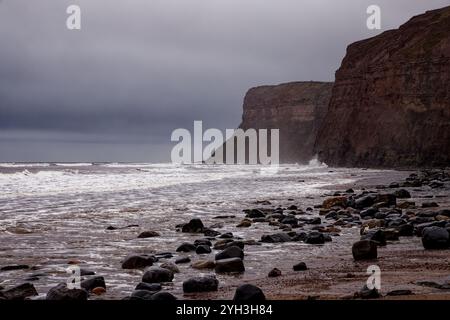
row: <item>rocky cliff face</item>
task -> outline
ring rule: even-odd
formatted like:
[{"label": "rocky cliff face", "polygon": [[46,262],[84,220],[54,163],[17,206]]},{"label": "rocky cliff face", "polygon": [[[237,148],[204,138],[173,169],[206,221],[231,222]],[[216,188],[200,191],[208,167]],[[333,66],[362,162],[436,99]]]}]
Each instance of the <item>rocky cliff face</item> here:
[{"label": "rocky cliff face", "polygon": [[414,17],[398,29],[385,32],[378,36],[351,44],[347,49],[347,53],[337,74],[327,115],[319,132],[315,147],[320,159],[330,165],[341,166],[384,166],[388,167],[407,166],[450,166],[450,6]]},{"label": "rocky cliff face", "polygon": [[318,130],[327,110],[331,95],[332,83],[322,82],[293,82],[272,86],[262,86],[250,89],[247,93],[244,100],[242,121],[240,128],[246,130],[250,128],[259,129],[280,129],[280,163],[308,162],[314,155],[313,148],[315,139]]}]

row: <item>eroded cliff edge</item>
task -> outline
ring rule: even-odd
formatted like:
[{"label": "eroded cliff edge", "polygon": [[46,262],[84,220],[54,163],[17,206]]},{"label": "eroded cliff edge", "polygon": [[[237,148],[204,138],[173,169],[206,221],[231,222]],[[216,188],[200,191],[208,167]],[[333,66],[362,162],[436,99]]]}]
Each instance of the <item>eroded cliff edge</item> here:
[{"label": "eroded cliff edge", "polygon": [[320,159],[333,166],[380,166],[388,167],[411,166],[450,166],[450,7],[444,7],[412,18],[398,29],[385,32],[375,37],[354,43],[348,46],[346,55],[336,73],[336,78],[328,111],[319,132],[315,147]]},{"label": "eroded cliff edge", "polygon": [[279,151],[281,163],[304,163],[310,160],[314,155],[313,148],[317,133],[327,110],[331,95],[331,90],[334,83],[328,82],[294,82],[270,86],[261,86],[249,89],[244,99],[242,122],[239,127],[245,130],[252,128],[255,129],[280,129],[280,149]]}]

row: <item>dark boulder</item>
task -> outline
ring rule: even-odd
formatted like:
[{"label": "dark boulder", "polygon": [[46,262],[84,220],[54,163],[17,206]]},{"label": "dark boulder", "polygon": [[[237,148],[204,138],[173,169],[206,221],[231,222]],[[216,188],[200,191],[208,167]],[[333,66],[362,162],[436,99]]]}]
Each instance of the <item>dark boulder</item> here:
[{"label": "dark boulder", "polygon": [[367,240],[362,240],[353,244],[352,249],[352,253],[355,260],[368,260],[377,259],[377,243],[373,241]]},{"label": "dark boulder", "polygon": [[135,288],[135,290],[145,290],[155,292],[162,290],[162,288],[161,284],[157,283],[148,283],[140,282]]},{"label": "dark boulder", "polygon": [[175,296],[168,292],[157,292],[151,296],[151,300],[156,301],[176,301],[177,299]]},{"label": "dark boulder", "polygon": [[386,246],[386,238],[385,233],[383,230],[379,229],[374,229],[367,231],[367,233],[363,234],[361,238],[361,240],[369,240],[377,243],[378,246]]},{"label": "dark boulder", "polygon": [[192,219],[186,224],[182,226],[182,232],[187,233],[200,233],[204,232],[204,226],[201,220],[199,219]]},{"label": "dark boulder", "polygon": [[399,199],[406,199],[411,198],[411,194],[405,189],[400,189],[394,192],[395,196]]},{"label": "dark boulder", "polygon": [[144,274],[142,278],[142,282],[149,283],[155,283],[170,282],[172,281],[174,277],[174,273],[168,269],[156,267],[150,267]]},{"label": "dark boulder", "polygon": [[198,247],[197,245],[196,252],[198,254],[207,254],[211,253],[211,249],[210,246],[204,245],[199,245]]},{"label": "dark boulder", "polygon": [[141,233],[138,236],[138,238],[146,238],[157,237],[161,235],[158,232],[154,231],[145,231]]},{"label": "dark boulder", "polygon": [[293,270],[296,271],[304,271],[308,269],[305,262],[300,262],[293,266]]},{"label": "dark boulder", "polygon": [[80,285],[82,289],[87,290],[85,291],[89,292],[93,289],[99,287],[105,288],[106,290],[106,286],[105,282],[104,277],[100,276],[96,276],[82,281]]},{"label": "dark boulder", "polygon": [[230,258],[228,259],[223,259],[216,261],[215,268],[215,272],[218,273],[240,273],[245,272],[245,268],[242,259],[238,258]]},{"label": "dark boulder", "polygon": [[147,255],[133,255],[126,257],[122,263],[122,268],[125,269],[140,269],[144,268],[148,266],[152,266],[154,262],[158,261],[157,260],[156,257]]},{"label": "dark boulder", "polygon": [[217,291],[219,282],[218,281],[215,277],[211,276],[207,277],[195,277],[187,280],[183,282],[183,291],[186,293],[204,292],[213,291]]},{"label": "dark boulder", "polygon": [[282,275],[281,269],[280,271],[278,268],[274,268],[268,273],[268,277],[278,277]]},{"label": "dark boulder", "polygon": [[423,229],[422,234],[422,243],[425,249],[444,249],[450,246],[449,236],[449,232],[444,228],[434,226],[432,227],[427,227]]},{"label": "dark boulder", "polygon": [[311,231],[307,236],[305,240],[305,243],[312,244],[324,244],[325,242],[325,238],[323,234],[319,232],[315,231]]},{"label": "dark boulder", "polygon": [[196,251],[196,246],[194,244],[188,243],[182,243],[176,250],[176,252],[189,252]]},{"label": "dark boulder", "polygon": [[233,258],[237,258],[244,259],[244,253],[242,249],[236,246],[231,246],[216,254],[215,259],[218,260]]},{"label": "dark boulder", "polygon": [[67,288],[67,284],[61,283],[55,287],[51,288],[48,292],[46,296],[46,300],[73,300],[82,301],[87,300],[88,296],[88,292],[86,290],[82,289],[71,289]]},{"label": "dark boulder", "polygon": [[38,294],[33,284],[29,283],[23,283],[23,284],[13,287],[4,291],[2,291],[3,296],[8,300],[23,300],[26,298],[33,296],[37,296]]},{"label": "dark boulder", "polygon": [[258,302],[265,301],[266,299],[264,294],[262,290],[259,288],[253,285],[249,284],[245,284],[238,287],[233,298],[234,301],[251,302]]},{"label": "dark boulder", "polygon": [[261,242],[270,243],[280,243],[292,241],[291,237],[288,234],[284,233],[276,233],[278,234],[267,235],[263,235],[261,238]]}]

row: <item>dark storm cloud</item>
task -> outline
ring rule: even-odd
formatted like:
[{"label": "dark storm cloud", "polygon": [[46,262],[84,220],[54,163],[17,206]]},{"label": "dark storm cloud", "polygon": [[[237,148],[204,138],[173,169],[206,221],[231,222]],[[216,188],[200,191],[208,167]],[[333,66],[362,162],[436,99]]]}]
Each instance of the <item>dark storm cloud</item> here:
[{"label": "dark storm cloud", "polygon": [[[381,6],[383,30],[397,27],[413,15],[449,4],[449,0],[390,0],[376,1],[354,0],[335,1],[265,0],[95,0],[33,0],[3,0],[0,5],[0,161],[100,160],[121,161],[167,161],[170,154],[170,133],[177,127],[191,128],[193,120],[203,120],[206,127],[233,128],[240,123],[242,98],[248,87],[297,80],[316,80],[331,81],[349,43],[381,32],[368,30],[365,25],[367,5],[376,4]],[[82,10],[82,31],[70,31],[65,28],[66,9],[69,4],[79,4]]]}]

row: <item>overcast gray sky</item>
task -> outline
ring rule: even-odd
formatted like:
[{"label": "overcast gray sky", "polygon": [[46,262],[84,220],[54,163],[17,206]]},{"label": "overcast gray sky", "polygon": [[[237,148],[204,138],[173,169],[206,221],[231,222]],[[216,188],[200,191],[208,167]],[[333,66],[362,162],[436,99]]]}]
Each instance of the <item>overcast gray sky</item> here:
[{"label": "overcast gray sky", "polygon": [[[240,124],[243,95],[252,86],[300,80],[332,81],[348,44],[399,26],[414,15],[450,4],[448,0],[173,0],[0,0],[0,162],[11,161],[127,161],[150,162],[169,161],[171,146],[170,135],[174,128],[192,128],[194,120],[203,120],[205,127],[234,128]],[[82,30],[72,32],[66,28],[66,8],[71,4],[80,5],[82,12]],[[382,8],[382,30],[367,30],[366,25],[366,8],[373,3]]]}]

